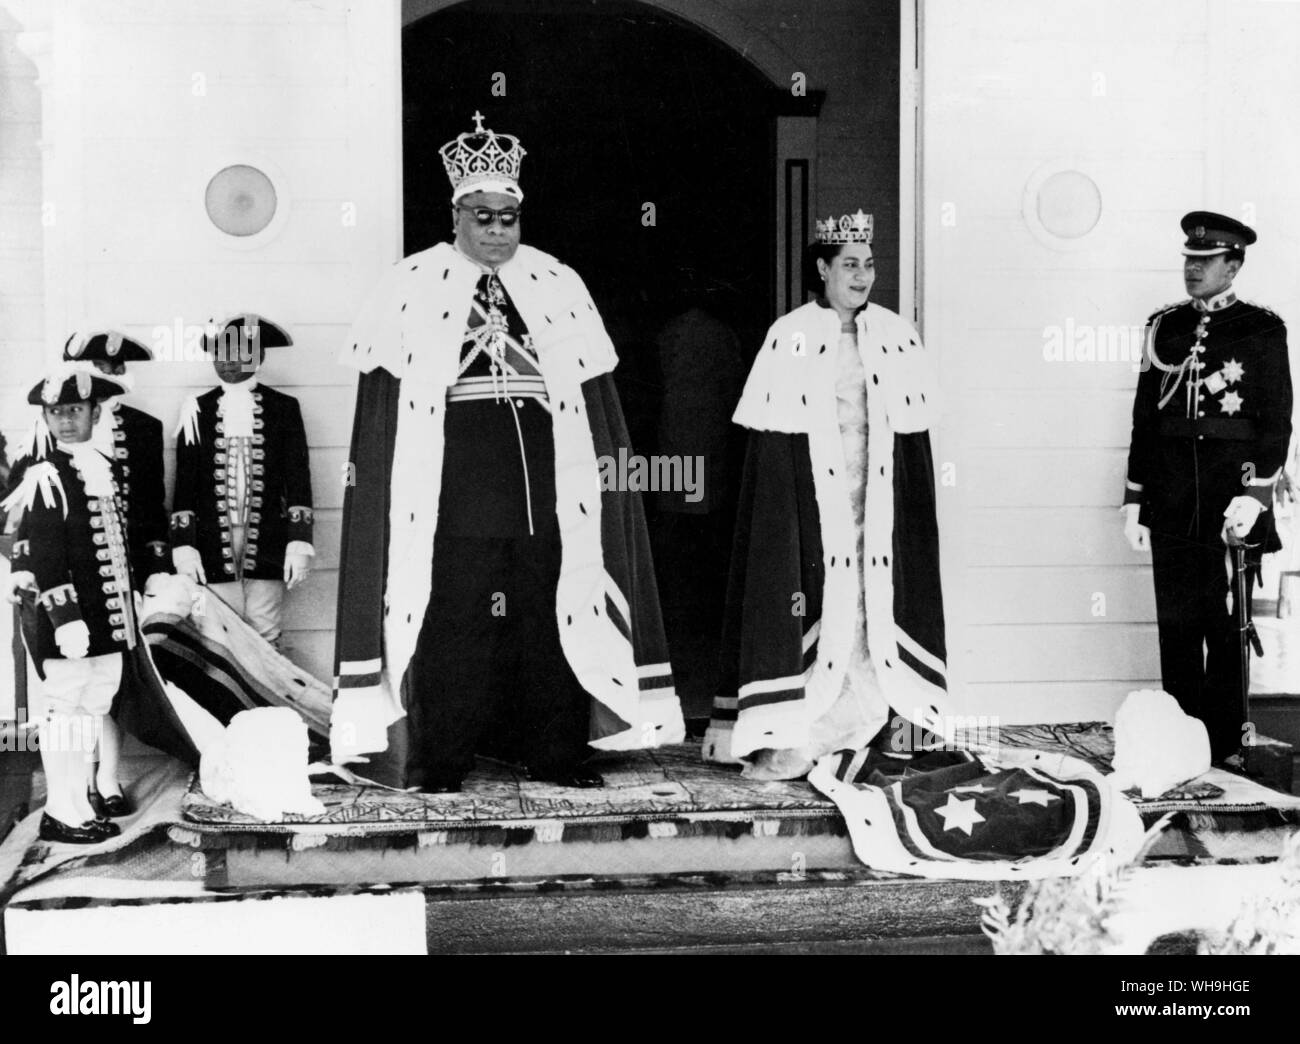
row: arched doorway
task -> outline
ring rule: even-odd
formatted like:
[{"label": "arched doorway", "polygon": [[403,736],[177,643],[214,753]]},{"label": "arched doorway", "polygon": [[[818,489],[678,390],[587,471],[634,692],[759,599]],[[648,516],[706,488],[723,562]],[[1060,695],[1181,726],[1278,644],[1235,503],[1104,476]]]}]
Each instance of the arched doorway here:
[{"label": "arched doorway", "polygon": [[705,715],[712,697],[741,446],[728,421],[747,367],[775,310],[774,121],[789,99],[745,59],[705,31],[642,3],[604,0],[599,5],[558,0],[538,11],[495,0],[467,0],[412,21],[403,29],[402,52],[405,253],[413,253],[449,236],[448,185],[437,149],[471,125],[470,114],[481,111],[489,128],[518,135],[527,151],[521,179],[526,195],[523,240],[572,264],[588,284],[620,353],[618,382],[635,449],[639,454],[702,455],[706,460],[700,496],[645,496],[678,687],[688,716]]}]

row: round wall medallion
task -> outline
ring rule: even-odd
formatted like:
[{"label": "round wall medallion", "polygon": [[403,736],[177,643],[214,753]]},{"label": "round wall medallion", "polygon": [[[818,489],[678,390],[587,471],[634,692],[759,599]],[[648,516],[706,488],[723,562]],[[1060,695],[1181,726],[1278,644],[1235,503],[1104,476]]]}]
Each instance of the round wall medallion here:
[{"label": "round wall medallion", "polygon": [[1031,233],[1044,245],[1060,252],[1096,247],[1098,229],[1105,224],[1101,192],[1096,180],[1083,170],[1092,165],[1085,157],[1060,157],[1042,165],[1030,175],[1024,187],[1021,206],[1022,216]]},{"label": "round wall medallion", "polygon": [[1076,239],[1085,235],[1095,227],[1101,216],[1101,195],[1096,183],[1087,175],[1075,169],[1054,173],[1043,182],[1037,192],[1037,212],[1044,229],[1053,235],[1066,239]]},{"label": "round wall medallion", "polygon": [[216,227],[228,235],[239,237],[253,236],[267,228],[276,214],[278,201],[275,187],[270,177],[258,168],[245,164],[234,164],[220,170],[209,180],[205,193],[205,207],[209,218]]}]

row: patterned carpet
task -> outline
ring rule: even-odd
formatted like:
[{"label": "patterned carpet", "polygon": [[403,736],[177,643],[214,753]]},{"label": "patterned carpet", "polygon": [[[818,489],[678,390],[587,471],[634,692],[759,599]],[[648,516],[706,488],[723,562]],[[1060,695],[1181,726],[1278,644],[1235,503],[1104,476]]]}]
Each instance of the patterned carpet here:
[{"label": "patterned carpet", "polygon": [[[1275,809],[1294,813],[1300,809],[1300,799],[1272,789],[1244,776],[1213,767],[1208,773],[1174,788],[1157,798],[1146,800],[1135,791],[1127,794],[1145,816],[1165,812],[1244,813]],[[1110,724],[1094,722],[1013,726],[994,730],[990,735],[969,737],[963,745],[974,751],[996,753],[999,746],[1020,749],[1034,749],[1068,754],[1091,764],[1103,773],[1108,773],[1114,752],[1114,733]],[[1260,739],[1261,744],[1277,745],[1272,740]]]},{"label": "patterned carpet", "polygon": [[269,824],[210,801],[193,781],[182,805],[186,825],[232,831],[274,832],[306,825],[358,826],[366,833],[410,830],[413,823],[431,829],[563,819],[592,823],[684,818],[706,815],[711,819],[747,819],[760,810],[765,818],[835,814],[834,805],[803,781],[775,782],[746,780],[735,768],[702,762],[698,744],[682,744],[648,750],[598,756],[590,764],[605,777],[605,788],[582,790],[524,779],[509,767],[483,758],[458,794],[407,793],[382,787],[333,783],[313,785],[313,793],[326,807],[325,813],[315,816],[285,815],[282,823]]},{"label": "patterned carpet", "polygon": [[[183,765],[167,758],[132,759],[127,780],[139,811],[123,824],[123,836],[89,850],[37,841],[35,812],[0,845],[0,908],[12,893],[53,875],[138,883],[189,881],[216,889],[264,884],[269,868],[291,882],[472,879],[500,872],[484,868],[497,851],[510,851],[511,873],[547,874],[566,848],[580,852],[568,861],[593,874],[598,849],[613,871],[658,872],[656,858],[717,869],[724,858],[788,862],[788,849],[806,853],[809,868],[851,860],[844,823],[835,806],[806,783],[747,780],[736,768],[702,763],[696,744],[601,757],[592,762],[607,781],[604,789],[576,790],[525,780],[502,764],[482,761],[460,795],[409,794],[377,786],[331,783],[313,787],[327,811],[316,817],[286,816],[282,822],[264,823],[209,800]],[[1300,800],[1221,771],[1154,802],[1136,802],[1148,826],[1167,810],[1179,813],[1152,856],[1224,862],[1275,858],[1281,842],[1300,823]],[[1006,728],[994,736],[971,737],[971,746],[1029,748],[1067,753],[1107,771],[1112,751],[1110,727],[1087,723]],[[695,839],[715,846],[685,854],[686,845],[643,843],[657,839]],[[762,850],[743,848],[750,838],[770,841]]]},{"label": "patterned carpet", "polygon": [[[327,810],[318,816],[284,815],[282,822],[266,823],[208,799],[193,780],[181,806],[186,826],[200,832],[292,833],[318,826],[333,837],[501,825],[508,826],[562,820],[574,825],[663,820],[728,822],[839,818],[834,805],[804,781],[775,782],[749,780],[735,768],[702,762],[697,744],[681,744],[657,749],[599,756],[591,764],[605,777],[606,787],[584,791],[525,779],[505,765],[481,759],[460,793],[435,795],[397,791],[375,785],[324,783],[312,788]],[[1113,731],[1103,722],[1008,727],[964,739],[969,749],[995,753],[999,747],[1026,748],[1070,754],[1108,773],[1113,749]],[[1236,812],[1300,808],[1300,801],[1219,769],[1150,803],[1136,800],[1143,813],[1170,811]]]}]

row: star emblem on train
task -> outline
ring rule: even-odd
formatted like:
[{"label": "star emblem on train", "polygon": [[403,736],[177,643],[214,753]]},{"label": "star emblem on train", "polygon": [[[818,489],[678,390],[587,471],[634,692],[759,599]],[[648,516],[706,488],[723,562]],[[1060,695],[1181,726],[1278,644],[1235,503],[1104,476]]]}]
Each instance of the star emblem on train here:
[{"label": "star emblem on train", "polygon": [[945,832],[959,829],[964,831],[967,836],[971,836],[972,828],[976,823],[985,821],[985,817],[976,811],[976,803],[974,799],[962,800],[949,793],[946,806],[934,808],[934,813],[943,819]]}]

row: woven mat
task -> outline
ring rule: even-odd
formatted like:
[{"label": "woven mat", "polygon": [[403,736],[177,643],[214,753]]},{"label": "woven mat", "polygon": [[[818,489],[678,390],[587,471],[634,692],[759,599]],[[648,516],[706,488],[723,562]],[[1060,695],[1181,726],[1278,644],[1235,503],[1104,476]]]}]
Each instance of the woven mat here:
[{"label": "woven mat", "polygon": [[[522,780],[506,766],[484,760],[458,795],[405,794],[378,787],[327,785],[313,788],[327,808],[323,817],[286,817],[283,823],[262,823],[208,800],[183,765],[166,758],[128,759],[127,785],[139,808],[117,839],[89,848],[44,843],[36,839],[37,812],[20,824],[0,846],[0,907],[16,892],[52,875],[129,880],[144,888],[189,880],[222,887],[223,849],[250,844],[281,860],[302,845],[344,846],[351,860],[364,853],[351,846],[383,845],[439,835],[437,852],[489,842],[498,846],[560,840],[616,841],[634,837],[826,835],[827,842],[843,835],[843,824],[836,808],[805,782],[762,782],[745,779],[735,768],[703,763],[696,744],[594,758],[608,785],[602,790],[575,790]],[[1167,810],[1184,812],[1168,833],[1167,854],[1227,861],[1275,857],[1281,841],[1300,821],[1300,801],[1226,772],[1215,773],[1155,802],[1136,802],[1147,820]],[[1108,772],[1112,730],[1103,723],[1006,727],[996,736],[998,744],[1069,753]]]},{"label": "woven mat", "polygon": [[[1144,815],[1168,812],[1212,813],[1246,813],[1276,810],[1292,813],[1300,813],[1300,798],[1274,790],[1244,776],[1213,767],[1208,773],[1179,785],[1157,798],[1144,800],[1137,791],[1127,792],[1129,797]],[[992,729],[982,735],[965,737],[965,744],[970,750],[996,753],[998,748],[1031,749],[1065,753],[1088,762],[1104,773],[1109,773],[1114,752],[1114,732],[1110,724],[1101,722],[1010,726]]]},{"label": "woven mat", "polygon": [[792,817],[836,815],[834,805],[803,781],[774,782],[748,780],[732,767],[703,762],[698,744],[680,744],[649,750],[600,755],[589,764],[604,776],[605,788],[583,790],[523,779],[508,766],[481,758],[459,794],[408,793],[381,787],[332,783],[312,786],[314,795],[327,807],[323,814],[308,816],[286,814],[280,822],[267,823],[210,800],[193,780],[181,807],[186,826],[201,831],[280,833],[324,826],[330,834],[384,833],[576,819],[591,823],[705,817],[714,820]]},{"label": "woven mat", "polygon": [[[312,787],[327,811],[316,816],[285,815],[279,822],[265,822],[210,800],[193,780],[181,806],[186,827],[199,831],[278,833],[309,831],[346,836],[488,826],[507,826],[559,820],[599,823],[664,820],[752,821],[756,817],[767,819],[839,818],[835,806],[804,781],[755,781],[742,776],[736,768],[702,761],[698,744],[691,743],[596,757],[591,764],[606,778],[604,789],[582,790],[525,780],[506,765],[481,759],[460,793],[435,795],[394,791],[389,788],[332,783]],[[1237,775],[1217,769],[1150,802],[1133,797],[1143,814],[1170,811],[1215,813],[1250,812],[1269,809],[1300,810],[1300,801]],[[1002,727],[964,740],[969,749],[995,751],[1000,747],[1025,748],[1069,754],[1109,773],[1114,731],[1104,722]]]},{"label": "woven mat", "polygon": [[129,756],[122,758],[121,773],[136,809],[132,815],[118,821],[122,834],[97,845],[71,845],[40,841],[38,834],[41,811],[33,812],[14,828],[0,846],[0,907],[15,892],[55,872],[146,881],[182,880],[192,876],[187,853],[166,842],[166,829],[179,820],[182,800],[190,773],[182,763],[164,755]]}]

